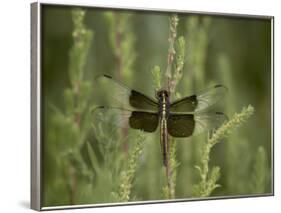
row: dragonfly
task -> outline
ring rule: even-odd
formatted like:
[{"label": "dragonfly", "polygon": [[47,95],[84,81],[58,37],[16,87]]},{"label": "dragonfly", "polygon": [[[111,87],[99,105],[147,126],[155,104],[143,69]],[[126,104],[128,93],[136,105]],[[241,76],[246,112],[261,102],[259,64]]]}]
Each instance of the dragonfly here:
[{"label": "dragonfly", "polygon": [[[119,127],[130,128],[144,131],[150,133],[156,132],[158,125],[160,130],[160,143],[163,159],[164,166],[167,166],[168,162],[169,146],[169,136],[177,138],[185,138],[218,128],[227,118],[225,114],[221,112],[212,111],[213,106],[224,97],[227,91],[226,87],[222,85],[216,85],[201,91],[195,94],[171,101],[171,93],[164,89],[161,89],[155,92],[155,97],[153,98],[146,95],[136,90],[131,89],[122,83],[108,75],[101,75],[96,78],[97,85],[110,89],[112,98],[116,101],[117,105],[112,107],[103,105],[96,107],[93,111],[94,115],[100,114],[105,115],[111,113],[117,114],[119,119],[110,120],[110,123]],[[98,121],[97,117],[96,118],[96,122]]]}]

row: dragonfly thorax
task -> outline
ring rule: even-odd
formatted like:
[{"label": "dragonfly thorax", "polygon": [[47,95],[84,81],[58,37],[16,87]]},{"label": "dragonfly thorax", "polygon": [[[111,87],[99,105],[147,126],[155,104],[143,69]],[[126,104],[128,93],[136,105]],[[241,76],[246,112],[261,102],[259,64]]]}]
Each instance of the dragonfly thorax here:
[{"label": "dragonfly thorax", "polygon": [[166,90],[161,90],[157,91],[156,95],[158,100],[159,106],[159,112],[160,118],[168,118],[170,105],[169,94],[170,93]]}]

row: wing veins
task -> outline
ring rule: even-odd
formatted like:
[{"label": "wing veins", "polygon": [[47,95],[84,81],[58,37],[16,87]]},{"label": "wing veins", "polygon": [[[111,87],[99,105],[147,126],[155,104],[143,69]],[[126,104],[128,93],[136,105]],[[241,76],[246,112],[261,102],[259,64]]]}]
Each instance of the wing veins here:
[{"label": "wing veins", "polygon": [[145,111],[157,111],[158,109],[158,102],[155,100],[144,94],[135,90],[131,89],[122,83],[118,81],[110,76],[106,75],[101,75],[96,77],[96,81],[100,87],[106,91],[110,90],[109,94],[107,95],[112,98],[111,100],[117,102],[113,105],[119,106],[123,108],[137,109]]}]

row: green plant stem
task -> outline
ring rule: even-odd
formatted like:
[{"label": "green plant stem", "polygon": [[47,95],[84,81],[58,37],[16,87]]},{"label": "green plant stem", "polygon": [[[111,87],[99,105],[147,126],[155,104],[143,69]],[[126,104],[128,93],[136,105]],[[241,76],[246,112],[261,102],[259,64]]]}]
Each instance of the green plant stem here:
[{"label": "green plant stem", "polygon": [[133,32],[131,20],[131,14],[127,14],[121,13],[115,11],[113,12],[109,12],[105,14],[105,16],[110,26],[109,31],[110,42],[115,59],[115,67],[117,74],[117,78],[120,80],[124,80],[129,81],[132,76],[132,71],[136,57],[135,46],[135,42],[136,38]]},{"label": "green plant stem", "polygon": [[[112,50],[115,58],[115,67],[117,75],[118,80],[123,81],[129,82],[131,80],[132,70],[135,60],[136,56],[134,44],[135,44],[135,36],[132,32],[132,28],[130,19],[131,15],[129,14],[123,14],[115,11],[106,14],[106,17],[109,23],[110,27],[110,38]],[[125,153],[128,153],[128,144],[125,142],[123,148]],[[124,138],[127,134],[129,129],[124,128],[122,132]]]},{"label": "green plant stem", "polygon": [[[172,73],[172,67],[174,59],[176,53],[175,51],[174,44],[176,39],[177,33],[178,18],[177,15],[172,15],[170,18],[170,28],[168,41],[169,43],[168,53],[167,60],[167,67],[165,75],[166,79],[165,83],[165,87],[170,94],[171,85]],[[168,199],[171,199],[174,194],[173,189],[172,171],[170,161],[170,138],[168,134],[167,136],[167,152],[166,156],[167,160],[167,164],[165,168],[166,169],[167,185],[167,190],[166,188],[167,193],[165,193]]]},{"label": "green plant stem", "polygon": [[216,183],[220,176],[220,168],[216,167],[212,168],[211,173],[209,166],[210,157],[210,153],[213,147],[223,139],[227,137],[237,128],[247,121],[254,112],[254,108],[250,105],[242,109],[241,113],[236,113],[231,120],[225,123],[209,137],[203,149],[203,152],[201,160],[201,166],[196,166],[200,174],[201,179],[199,184],[194,187],[194,195],[201,197],[206,197],[210,195],[215,188],[220,187]]},{"label": "green plant stem", "polygon": [[171,170],[169,171],[171,172],[170,177],[170,184],[169,197],[172,199],[176,198],[175,197],[176,178],[176,169],[178,165],[177,161],[176,160],[176,142],[173,138],[173,140],[171,140],[170,153],[170,157],[169,162]]},{"label": "green plant stem", "polygon": [[[175,92],[175,88],[179,81],[182,77],[182,71],[184,63],[184,52],[185,40],[181,36],[177,43],[177,26],[179,21],[178,16],[175,14],[170,17],[170,28],[168,42],[169,44],[167,62],[167,67],[165,75],[165,87],[170,94]],[[175,192],[176,170],[177,164],[176,159],[176,145],[173,140],[170,139],[169,135],[167,135],[167,164],[165,168],[166,169],[167,187],[164,187],[164,194],[166,198],[171,199],[175,198]],[[173,64],[175,56],[176,56],[177,56],[176,65],[175,69],[173,69]],[[178,54],[176,55],[175,45],[177,44],[177,48]],[[161,70],[156,68],[154,70],[157,74],[157,70]],[[157,80],[154,81],[157,82]]]},{"label": "green plant stem", "polygon": [[173,73],[172,78],[170,82],[170,89],[171,93],[175,93],[176,87],[181,79],[183,74],[183,70],[185,57],[185,40],[183,36],[182,36],[178,38],[176,45],[176,51],[177,49],[176,56],[176,65]]},{"label": "green plant stem", "polygon": [[[86,62],[86,58],[88,54],[89,47],[92,39],[92,31],[88,30],[84,25],[83,20],[84,22],[85,12],[81,9],[76,9],[72,11],[72,18],[74,27],[72,35],[73,39],[73,45],[70,51],[70,55],[69,76],[71,84],[71,88],[65,91],[68,101],[71,99],[72,106],[71,107],[67,104],[68,111],[73,121],[72,121],[76,126],[80,140],[82,138],[81,127],[81,117],[84,110],[82,98],[81,87],[82,85],[84,88],[85,83],[83,78],[84,76],[84,69]],[[76,201],[77,183],[77,172],[75,167],[70,160],[69,165],[70,189],[70,203],[74,205]],[[80,150],[81,141],[76,141],[76,145],[74,148],[73,153],[78,153]]]},{"label": "green plant stem", "polygon": [[261,146],[259,146],[255,157],[254,168],[253,174],[252,175],[252,183],[251,188],[253,193],[256,194],[262,194],[266,192],[266,187],[270,178],[269,176],[270,172],[270,168],[268,167],[267,154],[265,148]]},{"label": "green plant stem", "polygon": [[169,44],[167,60],[167,67],[165,75],[166,79],[165,84],[165,88],[169,91],[171,91],[171,85],[172,71],[172,67],[176,52],[175,49],[174,45],[176,40],[177,34],[177,28],[178,22],[179,20],[177,15],[175,14],[170,17],[170,25],[169,36],[168,40]]},{"label": "green plant stem", "polygon": [[127,202],[130,200],[130,196],[131,192],[132,184],[138,164],[140,156],[143,150],[143,143],[145,139],[144,133],[140,132],[137,137],[137,142],[131,153],[129,154],[128,165],[127,169],[121,173],[120,185],[119,187],[117,200],[123,202]]}]

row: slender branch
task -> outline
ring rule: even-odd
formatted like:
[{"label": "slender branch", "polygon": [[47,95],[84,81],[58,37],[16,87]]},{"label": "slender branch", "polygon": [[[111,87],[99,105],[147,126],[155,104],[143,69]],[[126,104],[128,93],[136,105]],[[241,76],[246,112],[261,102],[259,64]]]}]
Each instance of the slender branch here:
[{"label": "slender branch", "polygon": [[171,93],[175,93],[176,87],[181,79],[183,74],[184,61],[185,57],[185,40],[183,36],[182,36],[178,38],[176,44],[176,48],[177,52],[176,57],[176,65],[173,73],[172,78],[170,82],[170,91]]},{"label": "slender branch", "polygon": [[[110,28],[109,30],[110,34],[110,41],[112,49],[115,59],[115,67],[117,75],[117,78],[121,81],[125,80],[127,82],[132,79],[131,77],[132,73],[132,69],[135,61],[136,56],[134,44],[135,44],[135,36],[132,29],[131,16],[130,14],[125,14],[114,11],[115,12],[106,13],[105,16],[109,24]],[[123,149],[126,154],[128,154],[128,143],[123,143]],[[128,129],[123,127],[122,132],[124,138],[128,133]]]},{"label": "slender branch", "polygon": [[140,132],[137,137],[137,142],[135,146],[131,152],[130,151],[128,162],[128,166],[126,170],[121,173],[120,184],[119,189],[117,194],[116,192],[116,197],[117,201],[128,202],[130,199],[132,184],[138,164],[140,156],[141,156],[143,149],[143,143],[145,139],[144,133]]},{"label": "slender branch", "polygon": [[170,85],[172,77],[172,67],[174,59],[176,53],[174,45],[176,40],[177,34],[177,28],[178,22],[179,20],[177,15],[175,14],[170,17],[170,28],[168,41],[169,43],[168,53],[167,60],[167,67],[165,75],[166,79],[165,83],[165,87],[168,91],[172,91],[170,89]]},{"label": "slender branch", "polygon": [[[174,93],[175,92],[175,88],[177,84],[181,77],[182,76],[178,73],[182,71],[183,65],[184,52],[180,50],[182,54],[180,56],[179,55],[180,59],[179,61],[177,57],[177,63],[178,61],[177,67],[173,73],[173,65],[174,59],[176,55],[175,45],[177,36],[177,30],[178,20],[179,22],[178,16],[175,14],[170,17],[170,28],[168,41],[169,43],[167,62],[167,67],[165,75],[165,87],[169,93]],[[167,183],[167,187],[164,188],[164,193],[166,198],[172,199],[175,198],[175,188],[176,172],[176,168],[177,164],[175,159],[176,151],[174,140],[170,140],[170,138],[168,134],[167,135],[167,164],[165,168],[166,170]],[[175,75],[177,79],[174,78]],[[183,37],[182,40],[184,41]],[[169,143],[171,142],[172,144]]]},{"label": "slender branch", "polygon": [[[73,39],[73,44],[70,53],[69,58],[70,56],[69,72],[68,72],[71,84],[71,88],[66,90],[65,93],[67,97],[66,99],[71,99],[72,106],[67,104],[67,110],[68,110],[73,122],[77,127],[80,140],[77,141],[76,145],[73,149],[74,154],[80,152],[80,143],[82,139],[81,120],[82,114],[84,109],[83,95],[81,91],[81,87],[85,88],[86,83],[83,78],[84,76],[84,70],[89,50],[90,44],[92,39],[93,33],[85,27],[84,22],[85,12],[81,9],[76,9],[72,11],[73,29],[72,37]],[[69,163],[69,168],[68,168],[70,192],[70,203],[75,204],[77,188],[77,173],[76,168],[70,160]]]},{"label": "slender branch", "polygon": [[110,34],[110,42],[115,59],[115,66],[119,80],[125,79],[127,81],[131,79],[132,71],[136,57],[135,46],[134,48],[136,38],[133,32],[131,19],[132,19],[131,14],[121,14],[117,12],[112,12],[104,14],[110,26],[109,30]]}]

